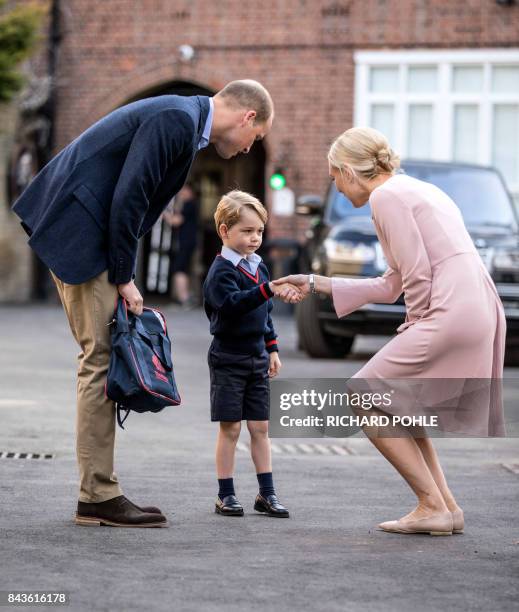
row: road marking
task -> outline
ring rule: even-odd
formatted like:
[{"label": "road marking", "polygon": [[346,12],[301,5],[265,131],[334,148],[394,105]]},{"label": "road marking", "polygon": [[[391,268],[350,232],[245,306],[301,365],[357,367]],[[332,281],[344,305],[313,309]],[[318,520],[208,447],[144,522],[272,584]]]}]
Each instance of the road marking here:
[{"label": "road marking", "polygon": [[295,445],[285,443],[281,445],[281,448],[288,452],[290,454],[297,454],[297,449],[295,446]]},{"label": "road marking", "polygon": [[312,444],[313,448],[319,453],[324,455],[328,455],[332,454],[332,453],[331,449],[327,446],[318,444]]},{"label": "road marking", "polygon": [[350,454],[349,449],[336,445],[332,445],[331,447],[337,455],[342,455],[342,456]]},{"label": "road marking", "polygon": [[313,454],[314,453],[314,449],[309,445],[307,444],[301,443],[297,445],[299,449],[300,449],[305,453],[309,454]]},{"label": "road marking", "polygon": [[[294,444],[271,442],[272,454],[307,455],[314,455],[331,456],[335,455],[344,456],[352,455],[356,454],[354,450],[348,446],[335,444],[303,443]],[[246,442],[237,442],[237,451],[250,453],[250,445]]]}]

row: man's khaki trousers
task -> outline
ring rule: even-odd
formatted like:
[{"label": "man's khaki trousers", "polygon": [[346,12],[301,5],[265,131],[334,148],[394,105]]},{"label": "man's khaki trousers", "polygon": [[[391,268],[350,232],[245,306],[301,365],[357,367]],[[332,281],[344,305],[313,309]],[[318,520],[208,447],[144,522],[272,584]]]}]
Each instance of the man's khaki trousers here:
[{"label": "man's khaki trousers", "polygon": [[109,363],[111,343],[109,323],[113,317],[117,293],[116,286],[108,282],[108,272],[107,271],[80,285],[71,285],[63,282],[52,274],[73,335],[81,350],[78,357],[77,400],[77,418],[76,423],[77,445],[77,455],[80,478],[79,501],[93,503],[102,502],[122,494],[117,478],[113,471],[115,432],[115,407],[113,402],[105,397],[104,387]]}]

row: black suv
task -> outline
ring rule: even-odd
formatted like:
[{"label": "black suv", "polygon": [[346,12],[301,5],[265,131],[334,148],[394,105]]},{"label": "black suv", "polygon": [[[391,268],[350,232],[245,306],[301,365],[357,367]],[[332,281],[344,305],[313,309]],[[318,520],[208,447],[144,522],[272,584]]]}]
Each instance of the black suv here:
[{"label": "black suv", "polygon": [[[517,363],[519,356],[519,237],[517,215],[511,198],[499,173],[493,168],[465,164],[416,161],[407,161],[401,165],[406,174],[437,185],[451,197],[460,208],[467,228],[486,266],[495,282],[505,310],[507,322],[507,364]],[[297,213],[312,216],[300,266],[302,272],[312,271],[317,274],[353,278],[375,277],[381,275],[387,267],[371,218],[369,203],[356,209],[347,198],[338,192],[332,182],[324,202],[317,196],[303,196],[298,200]],[[322,296],[312,296],[296,307],[296,315],[300,347],[313,357],[337,357],[349,354],[356,334],[379,335],[392,335],[406,316],[403,295],[393,304],[369,304],[339,320],[329,299]]]}]

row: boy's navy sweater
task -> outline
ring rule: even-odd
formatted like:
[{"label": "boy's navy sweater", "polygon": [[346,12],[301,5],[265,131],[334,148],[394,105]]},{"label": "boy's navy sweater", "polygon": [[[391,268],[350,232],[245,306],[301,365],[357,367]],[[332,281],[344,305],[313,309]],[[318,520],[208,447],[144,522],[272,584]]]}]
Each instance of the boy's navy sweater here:
[{"label": "boy's navy sweater", "polygon": [[269,353],[278,350],[275,330],[271,319],[272,301],[273,292],[269,288],[269,273],[263,262],[259,264],[255,277],[243,268],[218,255],[210,267],[203,286],[205,311],[210,321],[210,333],[214,336],[213,347],[224,352],[243,354],[260,355],[266,349]]}]

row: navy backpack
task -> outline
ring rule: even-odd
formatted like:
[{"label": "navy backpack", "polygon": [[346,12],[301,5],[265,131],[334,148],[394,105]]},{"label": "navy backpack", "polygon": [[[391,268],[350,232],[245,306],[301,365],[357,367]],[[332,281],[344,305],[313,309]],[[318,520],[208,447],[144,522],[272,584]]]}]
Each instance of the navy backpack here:
[{"label": "navy backpack", "polygon": [[[180,404],[181,400],[174,378],[171,354],[171,345],[164,316],[159,310],[144,307],[142,315],[138,316],[129,311],[125,300],[120,296],[116,305],[113,319],[110,324],[112,348],[105,390],[107,397],[116,403],[118,425],[124,429],[123,424],[131,410],[138,412],[158,412],[167,406]],[[121,409],[127,412],[121,421]]]}]

